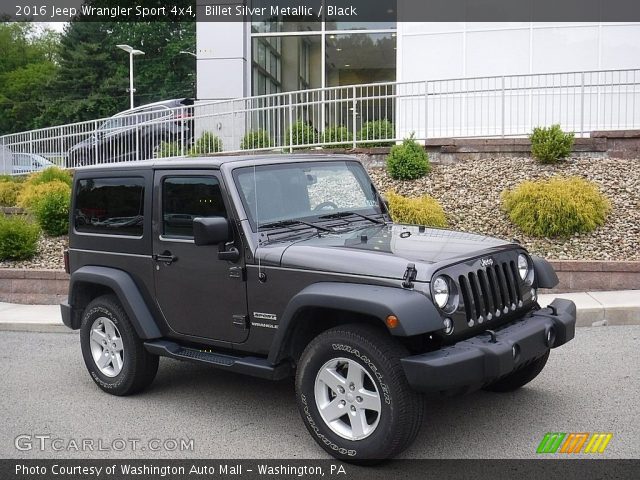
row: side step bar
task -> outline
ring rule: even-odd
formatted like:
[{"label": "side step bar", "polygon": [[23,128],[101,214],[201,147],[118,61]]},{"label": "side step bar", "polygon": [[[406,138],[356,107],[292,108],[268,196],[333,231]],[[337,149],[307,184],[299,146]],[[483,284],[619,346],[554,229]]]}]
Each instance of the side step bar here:
[{"label": "side step bar", "polygon": [[191,348],[184,347],[174,342],[163,340],[149,340],[144,343],[146,350],[156,355],[208,365],[233,372],[271,380],[279,380],[288,377],[291,373],[290,364],[284,363],[275,366],[270,364],[266,358],[250,357],[242,357]]}]

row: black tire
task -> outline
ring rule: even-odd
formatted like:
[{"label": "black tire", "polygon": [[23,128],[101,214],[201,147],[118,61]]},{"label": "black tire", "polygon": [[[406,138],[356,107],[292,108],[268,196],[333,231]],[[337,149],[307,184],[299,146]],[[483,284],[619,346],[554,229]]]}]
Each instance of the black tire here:
[{"label": "black tire", "polygon": [[[399,359],[408,355],[408,351],[385,331],[368,325],[351,324],[334,328],[321,334],[311,341],[302,354],[296,371],[296,390],[297,404],[304,423],[311,435],[323,449],[336,458],[355,463],[372,463],[394,457],[411,444],[419,432],[423,415],[423,397],[409,387]],[[327,363],[341,358],[356,362],[369,376],[363,383],[374,383],[380,398],[380,413],[371,418],[378,418],[376,426],[367,437],[359,439],[349,439],[337,434],[321,416],[315,394],[316,380],[320,371]],[[350,416],[346,413],[338,422],[346,424]],[[357,405],[352,394],[351,405],[346,404],[346,409]],[[374,413],[367,410],[367,415]]]},{"label": "black tire", "polygon": [[511,392],[527,384],[540,374],[546,364],[549,357],[550,352],[549,350],[541,357],[524,367],[519,369],[482,389],[484,390],[503,393],[504,392]]},{"label": "black tire", "polygon": [[[141,391],[150,385],[155,377],[158,367],[158,357],[147,352],[119,301],[114,295],[104,295],[93,300],[85,309],[81,323],[80,338],[82,352],[86,367],[95,383],[104,391],[114,395],[123,396],[130,395]],[[102,318],[106,318],[114,324],[121,338],[123,348],[122,353],[123,360],[121,370],[114,376],[108,376],[101,372],[92,354],[90,336],[94,322]]]}]

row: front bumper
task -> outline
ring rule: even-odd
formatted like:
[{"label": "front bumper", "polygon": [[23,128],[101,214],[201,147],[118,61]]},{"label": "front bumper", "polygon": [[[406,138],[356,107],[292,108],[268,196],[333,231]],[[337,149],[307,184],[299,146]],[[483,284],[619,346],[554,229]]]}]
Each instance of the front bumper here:
[{"label": "front bumper", "polygon": [[439,350],[400,359],[411,388],[425,392],[463,392],[478,389],[544,355],[549,348],[555,348],[564,344],[571,340],[575,335],[576,307],[572,301],[556,298],[548,307],[528,314],[523,318],[506,325],[495,332],[495,339],[487,332]]}]

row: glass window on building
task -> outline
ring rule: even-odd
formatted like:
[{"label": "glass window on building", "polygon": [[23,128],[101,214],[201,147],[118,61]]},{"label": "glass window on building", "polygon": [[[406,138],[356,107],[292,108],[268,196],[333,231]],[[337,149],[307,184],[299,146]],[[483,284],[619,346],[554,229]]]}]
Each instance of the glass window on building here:
[{"label": "glass window on building", "polygon": [[336,86],[396,81],[396,38],[395,33],[368,34],[364,33],[352,33],[350,34],[330,34],[326,36],[326,87],[332,87]]}]

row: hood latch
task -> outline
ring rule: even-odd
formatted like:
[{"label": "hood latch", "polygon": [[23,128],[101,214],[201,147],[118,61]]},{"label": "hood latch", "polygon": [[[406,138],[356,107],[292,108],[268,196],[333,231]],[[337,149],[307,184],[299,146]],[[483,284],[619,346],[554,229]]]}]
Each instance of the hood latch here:
[{"label": "hood latch", "polygon": [[413,283],[417,276],[417,271],[414,263],[409,263],[404,274],[402,286],[405,288],[413,288]]}]

